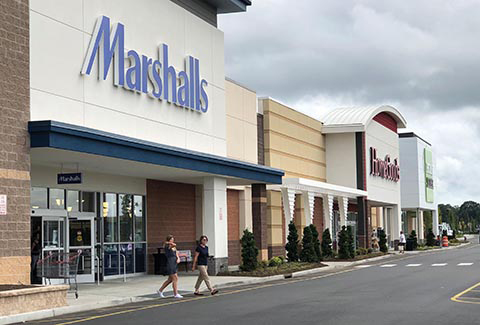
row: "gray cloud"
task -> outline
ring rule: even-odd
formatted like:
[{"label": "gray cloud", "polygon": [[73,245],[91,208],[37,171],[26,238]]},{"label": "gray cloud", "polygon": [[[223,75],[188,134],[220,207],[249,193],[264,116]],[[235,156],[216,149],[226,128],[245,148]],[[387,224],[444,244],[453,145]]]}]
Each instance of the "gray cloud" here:
[{"label": "gray cloud", "polygon": [[480,151],[477,141],[480,135],[478,125],[480,121],[480,47],[477,42],[480,31],[480,2],[467,0],[449,1],[445,0],[435,1],[426,0],[410,1],[346,0],[300,1],[280,0],[256,0],[246,13],[229,15],[220,17],[220,28],[225,31],[226,71],[228,76],[257,90],[260,95],[268,95],[283,101],[308,114],[318,118],[331,108],[339,106],[388,103],[393,104],[404,113],[411,129],[433,142],[437,150],[440,198],[444,202],[460,203],[467,199],[480,200],[480,192],[476,183],[480,178],[480,173],[475,170]]}]

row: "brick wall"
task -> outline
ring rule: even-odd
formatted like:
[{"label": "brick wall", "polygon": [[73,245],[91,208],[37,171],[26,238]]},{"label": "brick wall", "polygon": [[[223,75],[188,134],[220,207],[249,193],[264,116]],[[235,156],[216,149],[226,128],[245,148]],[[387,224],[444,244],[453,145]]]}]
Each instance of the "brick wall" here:
[{"label": "brick wall", "polygon": [[235,190],[227,190],[227,205],[228,227],[228,265],[241,265],[241,260],[240,256],[241,254],[240,235],[239,230],[240,232],[240,205],[239,196],[240,192]]},{"label": "brick wall", "polygon": [[27,127],[30,114],[29,91],[29,13],[28,0],[0,1],[0,147],[0,194],[6,194],[8,203],[6,216],[0,216],[0,283],[30,283],[30,164],[29,147]]},{"label": "brick wall", "polygon": [[153,274],[153,258],[151,254],[157,252],[157,248],[162,247],[165,240],[166,236],[170,234],[174,236],[179,250],[188,249],[194,251],[196,247],[196,222],[195,185],[168,182],[153,180],[147,180],[147,232],[148,254],[148,272]]}]

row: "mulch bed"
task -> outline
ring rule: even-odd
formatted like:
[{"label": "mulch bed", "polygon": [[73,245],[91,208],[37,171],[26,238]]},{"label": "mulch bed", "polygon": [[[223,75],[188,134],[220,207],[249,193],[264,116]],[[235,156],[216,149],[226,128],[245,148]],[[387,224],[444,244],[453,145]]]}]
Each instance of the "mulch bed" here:
[{"label": "mulch bed", "polygon": [[268,267],[264,268],[260,267],[256,270],[247,272],[245,271],[233,271],[223,272],[217,275],[224,276],[238,276],[263,277],[277,275],[282,275],[289,274],[300,271],[323,267],[328,266],[322,263],[310,263],[294,262],[292,263],[285,263],[277,267]]},{"label": "mulch bed", "polygon": [[12,285],[9,284],[5,285],[0,285],[0,291],[5,291],[21,289],[30,288],[31,288],[35,286],[27,285]]},{"label": "mulch bed", "polygon": [[334,258],[324,259],[324,261],[329,262],[350,262],[377,257],[381,256],[388,255],[388,253],[376,252],[375,253],[371,253],[366,255],[356,255],[355,258],[351,259],[344,259]]}]

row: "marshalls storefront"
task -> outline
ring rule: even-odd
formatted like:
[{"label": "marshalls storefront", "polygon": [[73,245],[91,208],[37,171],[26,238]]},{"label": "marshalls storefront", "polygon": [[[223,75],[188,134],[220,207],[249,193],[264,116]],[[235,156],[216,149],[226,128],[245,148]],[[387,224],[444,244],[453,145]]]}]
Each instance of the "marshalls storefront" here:
[{"label": "marshalls storefront", "polygon": [[[30,240],[22,240],[26,247],[31,242],[31,264],[51,252],[83,251],[79,265],[80,281],[94,281],[98,271],[101,279],[137,273],[153,272],[153,257],[169,233],[174,235],[179,249],[194,250],[196,240],[202,234],[208,235],[213,273],[240,262],[240,231],[254,223],[260,210],[255,208],[255,193],[267,184],[281,183],[282,171],[257,164],[256,137],[256,95],[247,109],[241,105],[253,94],[224,78],[224,34],[216,26],[217,13],[244,12],[251,1],[169,1],[165,0],[121,1],[65,1],[48,2],[31,0],[29,5],[30,37],[30,119],[28,126],[30,141],[31,171]],[[0,283],[29,282],[30,266],[23,250],[16,256],[1,259]],[[240,134],[227,133],[229,110],[240,110],[234,125],[245,131]],[[240,96],[240,105],[234,102],[226,109],[227,87],[232,97]],[[13,212],[14,196],[9,196],[9,209]],[[30,281],[40,282],[33,270]],[[13,248],[1,255],[13,254]]]}]

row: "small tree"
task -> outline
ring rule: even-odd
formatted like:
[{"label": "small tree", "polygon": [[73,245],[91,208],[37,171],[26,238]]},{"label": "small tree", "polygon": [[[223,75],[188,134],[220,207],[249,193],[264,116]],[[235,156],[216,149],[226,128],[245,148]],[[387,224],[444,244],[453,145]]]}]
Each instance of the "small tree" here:
[{"label": "small tree", "polygon": [[350,258],[354,258],[355,256],[355,251],[354,238],[352,226],[348,226],[346,227],[348,239],[347,246]]},{"label": "small tree", "polygon": [[332,242],[330,232],[328,228],[326,229],[325,229],[322,235],[321,250],[323,254],[324,257],[332,257],[333,255],[332,246]]},{"label": "small tree", "polygon": [[416,233],[415,229],[414,231],[413,229],[410,235],[409,234],[409,238],[413,243],[413,249],[416,250],[418,246],[418,241]]},{"label": "small tree", "polygon": [[348,248],[348,234],[345,226],[342,226],[342,228],[338,236],[338,255],[340,259],[349,259],[350,257],[349,251]]},{"label": "small tree", "polygon": [[435,246],[435,236],[431,228],[430,228],[427,233],[426,240],[426,245],[429,246]]},{"label": "small tree", "polygon": [[311,263],[315,262],[317,259],[314,248],[312,233],[310,227],[305,227],[303,231],[302,246],[302,250],[300,254],[300,259],[302,262],[306,262]]},{"label": "small tree", "polygon": [[292,220],[289,224],[288,228],[289,232],[287,239],[287,243],[285,247],[287,251],[287,254],[288,262],[294,262],[298,261],[299,258],[298,253],[298,243],[299,245],[298,233],[295,225]]},{"label": "small tree", "polygon": [[320,246],[321,246],[319,238],[319,234],[317,229],[315,225],[314,224],[310,224],[311,234],[312,232],[314,250],[317,258],[316,261],[318,262],[322,260],[322,255]]},{"label": "small tree", "polygon": [[242,264],[241,269],[246,271],[250,271],[255,270],[258,264],[258,249],[256,246],[254,237],[253,233],[246,229],[245,229],[241,240],[242,248]]},{"label": "small tree", "polygon": [[387,239],[387,237],[384,230],[383,229],[379,229],[377,233],[378,233],[379,241],[379,247],[381,252],[386,253],[388,252]]}]

